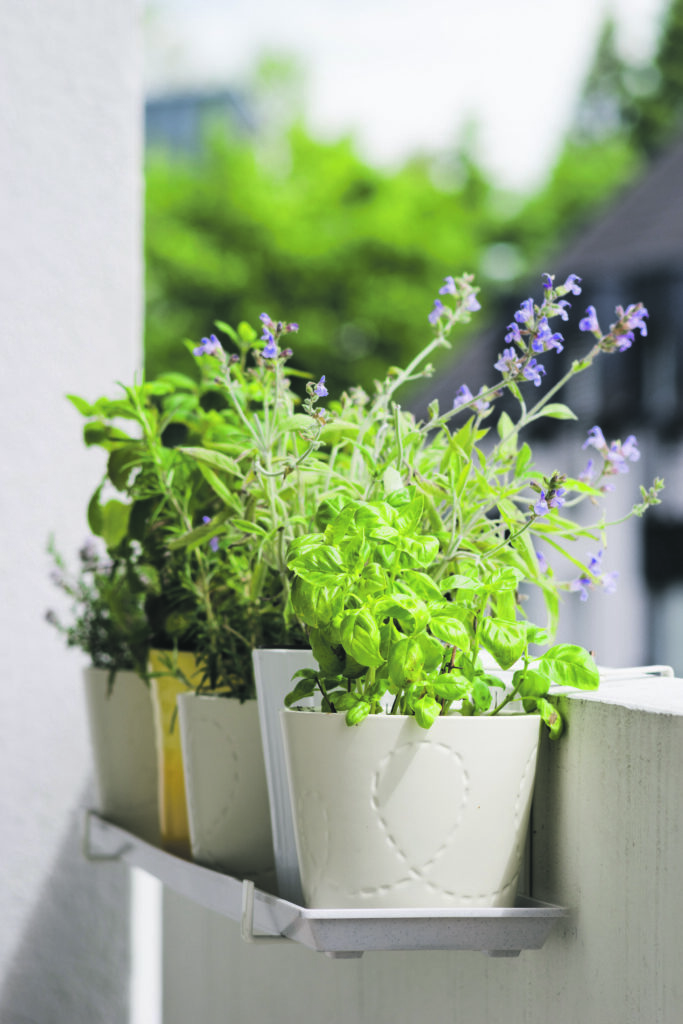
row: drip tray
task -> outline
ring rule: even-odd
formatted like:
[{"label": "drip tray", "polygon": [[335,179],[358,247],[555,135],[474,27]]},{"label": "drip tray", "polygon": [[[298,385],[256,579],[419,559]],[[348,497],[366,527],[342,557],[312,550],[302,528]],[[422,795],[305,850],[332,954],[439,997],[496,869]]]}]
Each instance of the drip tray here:
[{"label": "drip tray", "polygon": [[480,950],[494,956],[515,956],[525,949],[540,949],[558,920],[569,915],[565,908],[521,896],[513,908],[313,909],[301,907],[255,887],[251,880],[241,879],[201,866],[160,849],[102,818],[93,811],[85,811],[83,849],[88,860],[99,862],[120,861],[145,871],[173,890],[200,905],[241,923],[242,935],[246,942],[259,944],[290,940],[333,957],[358,957],[367,951],[416,950]]}]

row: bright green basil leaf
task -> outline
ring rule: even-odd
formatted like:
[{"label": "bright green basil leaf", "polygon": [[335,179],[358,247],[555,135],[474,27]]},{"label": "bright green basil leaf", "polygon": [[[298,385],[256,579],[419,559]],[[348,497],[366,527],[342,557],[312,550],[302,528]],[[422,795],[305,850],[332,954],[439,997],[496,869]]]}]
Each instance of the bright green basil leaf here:
[{"label": "bright green basil leaf", "polygon": [[341,675],[344,667],[344,652],[336,649],[331,646],[326,636],[318,629],[312,628],[309,633],[309,640],[313,655],[318,663],[323,674],[327,676],[336,676]]},{"label": "bright green basil leaf", "polygon": [[356,705],[348,710],[346,714],[346,724],[349,726],[355,726],[360,724],[371,712],[371,705],[365,701],[359,701]]},{"label": "bright green basil leaf", "polygon": [[548,726],[550,739],[555,740],[559,738],[563,730],[563,721],[558,709],[545,698],[539,698],[536,703],[537,709],[540,714],[543,721]]},{"label": "bright green basil leaf", "polygon": [[369,667],[379,667],[384,661],[380,648],[380,634],[378,626],[371,613],[366,608],[361,608],[346,613],[340,624],[341,641],[345,650],[358,662]]},{"label": "bright green basil leaf", "polygon": [[592,657],[586,649],[577,645],[559,644],[546,651],[540,660],[538,668],[554,683],[579,689],[594,690],[599,687],[599,673],[596,665]]},{"label": "bright green basil leaf", "polygon": [[471,698],[474,705],[477,710],[483,712],[488,710],[492,701],[492,697],[489,688],[482,678],[477,678],[474,683],[471,690]]},{"label": "bright green basil leaf", "polygon": [[444,614],[433,615],[430,620],[429,627],[433,635],[447,644],[461,648],[465,648],[469,645],[470,636],[469,631],[462,621],[454,615]]},{"label": "bright green basil leaf", "polygon": [[440,715],[442,709],[440,704],[430,695],[425,695],[411,705],[414,713],[417,724],[422,728],[429,729]]},{"label": "bright green basil leaf", "polygon": [[388,666],[389,678],[393,685],[400,688],[407,684],[420,682],[424,674],[424,653],[417,638],[407,637],[394,644],[389,653]]},{"label": "bright green basil leaf", "polygon": [[454,701],[462,698],[469,692],[470,684],[466,677],[458,673],[444,673],[436,676],[430,682],[430,687],[436,696],[447,701]]},{"label": "bright green basil leaf", "polygon": [[288,693],[284,699],[285,707],[289,708],[300,700],[311,697],[316,691],[316,675],[312,670],[308,670],[311,674],[304,678],[298,680],[293,690]]},{"label": "bright green basil leaf", "polygon": [[513,675],[513,686],[517,687],[519,683],[519,694],[523,697],[543,697],[548,691],[550,682],[547,676],[537,670],[531,669],[519,670]]},{"label": "bright green basil leaf", "polygon": [[484,646],[493,656],[499,666],[503,669],[508,669],[520,658],[526,647],[526,631],[523,623],[484,617],[480,625],[480,635]]},{"label": "bright green basil leaf", "polygon": [[425,573],[411,569],[404,569],[401,573],[396,585],[400,587],[402,583],[406,583],[415,594],[424,601],[431,602],[438,602],[440,605],[443,601],[441,592],[430,576]]}]

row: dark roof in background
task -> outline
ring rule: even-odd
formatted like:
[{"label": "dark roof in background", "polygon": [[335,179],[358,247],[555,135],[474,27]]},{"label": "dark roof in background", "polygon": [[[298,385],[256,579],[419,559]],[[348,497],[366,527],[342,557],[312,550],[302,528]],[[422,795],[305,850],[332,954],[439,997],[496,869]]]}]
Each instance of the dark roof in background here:
[{"label": "dark roof in background", "polygon": [[564,272],[573,270],[580,275],[608,272],[615,274],[631,274],[642,269],[657,270],[668,265],[672,261],[683,262],[683,138],[646,169],[640,181],[629,187],[586,229],[561,253],[555,262]]}]

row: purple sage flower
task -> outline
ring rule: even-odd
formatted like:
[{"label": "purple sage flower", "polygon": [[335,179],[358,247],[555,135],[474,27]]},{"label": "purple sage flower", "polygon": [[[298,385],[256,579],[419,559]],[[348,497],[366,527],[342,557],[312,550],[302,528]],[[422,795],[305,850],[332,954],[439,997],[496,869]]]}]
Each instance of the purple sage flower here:
[{"label": "purple sage flower", "polygon": [[533,357],[523,369],[523,374],[526,379],[532,381],[537,388],[541,383],[541,378],[546,372],[543,366],[537,362],[538,361]]},{"label": "purple sage flower", "polygon": [[534,304],[532,298],[528,298],[522,302],[519,310],[514,315],[514,319],[520,324],[528,324],[533,322],[534,318]]},{"label": "purple sage flower", "polygon": [[535,553],[538,563],[539,568],[542,573],[548,573],[549,569],[548,563],[543,553],[537,550]]},{"label": "purple sage flower", "polygon": [[510,374],[514,376],[520,372],[521,366],[521,361],[512,347],[504,349],[498,360],[493,367],[500,372]]},{"label": "purple sage flower", "polygon": [[554,348],[559,354],[563,349],[563,336],[558,332],[552,333],[546,316],[543,316],[538,323],[535,336],[532,342],[532,349],[536,352],[544,352]]},{"label": "purple sage flower", "polygon": [[569,292],[575,295],[580,295],[582,290],[580,286],[581,278],[575,274],[570,274],[561,287],[564,293]]},{"label": "purple sage flower", "polygon": [[581,449],[584,450],[588,447],[592,447],[604,454],[606,454],[608,450],[607,444],[602,431],[600,427],[596,425],[591,428],[588,432],[588,436]]},{"label": "purple sage flower", "polygon": [[481,305],[478,300],[475,294],[472,292],[467,295],[464,305],[466,310],[470,312],[476,312],[481,310]]},{"label": "purple sage flower", "polygon": [[546,492],[541,489],[540,495],[533,507],[535,515],[540,516],[546,515],[549,511],[549,506],[546,497]]},{"label": "purple sage flower", "polygon": [[208,355],[215,355],[221,350],[222,346],[216,336],[213,334],[208,338],[203,338],[198,346],[193,349],[193,353],[195,356]]},{"label": "purple sage flower", "polygon": [[[219,540],[217,536],[210,538],[209,545],[212,551],[216,552],[219,547]],[[206,525],[211,522],[211,517],[203,516],[202,519],[203,524]]]},{"label": "purple sage flower", "polygon": [[439,290],[439,294],[445,295],[446,294],[450,294],[456,297],[457,291],[455,281],[453,277],[449,275],[444,278],[444,284]]},{"label": "purple sage flower", "polygon": [[521,347],[524,347],[524,342],[518,324],[515,322],[511,322],[507,328],[508,332],[505,336],[505,341],[509,344],[514,343]]},{"label": "purple sage flower", "polygon": [[262,352],[263,357],[267,359],[273,359],[277,358],[279,351],[278,347],[272,334],[264,330],[264,335],[262,336],[262,340],[267,340],[267,343]]},{"label": "purple sage flower", "polygon": [[641,304],[636,305],[630,305],[625,312],[624,319],[625,326],[630,330],[639,330],[642,337],[647,336],[647,326],[643,319],[649,316],[648,310]]},{"label": "purple sage flower", "polygon": [[329,392],[325,385],[326,378],[323,374],[317,384],[313,388],[313,392],[317,397],[322,398],[328,396]]},{"label": "purple sage flower", "polygon": [[601,332],[597,317],[596,309],[593,305],[589,305],[586,310],[586,316],[579,321],[579,329],[585,332],[589,332],[597,334],[601,334]]},{"label": "purple sage flower", "polygon": [[[478,412],[484,412],[489,409],[491,404],[485,400],[481,399],[475,399],[467,384],[462,384],[457,392],[453,404],[453,410],[467,404],[472,404]],[[482,385],[479,392],[480,396],[487,389]]]},{"label": "purple sage flower", "polygon": [[434,300],[434,307],[428,316],[429,322],[435,327],[438,323],[440,318],[447,310],[439,298]]}]

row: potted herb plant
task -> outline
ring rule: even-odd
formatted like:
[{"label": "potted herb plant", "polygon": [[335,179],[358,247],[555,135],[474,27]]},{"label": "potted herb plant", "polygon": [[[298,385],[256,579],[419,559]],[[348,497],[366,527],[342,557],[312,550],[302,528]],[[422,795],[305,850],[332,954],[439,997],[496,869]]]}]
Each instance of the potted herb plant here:
[{"label": "potted herb plant", "polygon": [[[635,438],[607,443],[598,427],[591,428],[586,444],[602,454],[602,468],[573,477],[557,472],[545,476],[535,468],[530,446],[519,438],[524,428],[541,417],[574,418],[568,407],[552,400],[566,381],[589,368],[598,356],[624,350],[633,343],[635,330],[645,335],[647,312],[641,304],[617,309],[617,320],[603,334],[592,306],[578,326],[593,337],[593,345],[541,399],[528,406],[524,390],[540,384],[544,369],[536,355],[561,350],[565,340],[548,325],[553,316],[568,320],[569,294],[581,292],[575,274],[559,286],[546,274],[542,302],[524,301],[507,330],[506,346],[495,365],[500,379],[474,397],[465,385],[445,415],[433,403],[427,422],[417,423],[392,400],[397,384],[416,375],[423,356],[443,344],[453,323],[479,306],[471,278],[447,279],[435,306],[430,318],[437,336],[406,372],[390,374],[372,400],[345,403],[343,417],[354,416],[359,427],[349,442],[352,459],[373,461],[373,482],[361,500],[339,496],[321,506],[316,529],[292,542],[288,563],[294,577],[293,605],[308,628],[318,670],[304,670],[286,702],[289,708],[318,691],[320,708],[281,712],[303,889],[308,905],[331,907],[510,905],[515,895],[541,722],[556,739],[563,725],[550,693],[555,684],[595,689],[600,678],[591,654],[574,644],[549,646],[560,592],[610,584],[596,558],[584,564],[571,547],[577,539],[603,536],[605,521],[579,526],[569,514],[582,501],[600,502],[610,478],[638,456]],[[530,583],[542,590],[549,621],[540,628],[526,617],[520,596]],[[517,401],[517,418],[501,412],[492,432],[483,425],[504,392]],[[572,567],[572,579],[564,579],[536,553],[539,541]],[[632,511],[638,516],[659,499],[662,481],[656,480]],[[452,419],[470,413],[464,425],[452,431]]]},{"label": "potted herb plant", "polygon": [[68,646],[78,648],[88,655],[91,664],[82,672],[95,774],[96,808],[104,817],[152,842],[159,842],[156,763],[152,714],[146,677],[148,629],[135,574],[130,563],[107,559],[91,540],[80,549],[78,571],[72,574],[51,539],[49,549],[53,561],[52,580],[69,601],[70,620],[66,625],[56,611],[50,610],[46,617],[64,637]]},{"label": "potted herb plant", "polygon": [[251,694],[250,680],[242,674],[235,648],[235,618],[222,614],[225,591],[214,585],[218,559],[210,543],[175,551],[172,541],[194,529],[217,505],[212,490],[195,462],[180,454],[178,445],[230,436],[230,417],[209,387],[181,374],[168,374],[156,380],[122,388],[122,395],[90,403],[71,395],[73,402],[87,420],[84,431],[86,443],[104,448],[108,455],[106,475],[89,502],[89,522],[94,532],[102,536],[113,556],[133,555],[148,630],[149,664],[159,766],[159,809],[163,844],[178,853],[190,855],[189,830],[182,754],[176,707],[177,694],[202,687],[211,690],[228,687],[241,698]]}]

